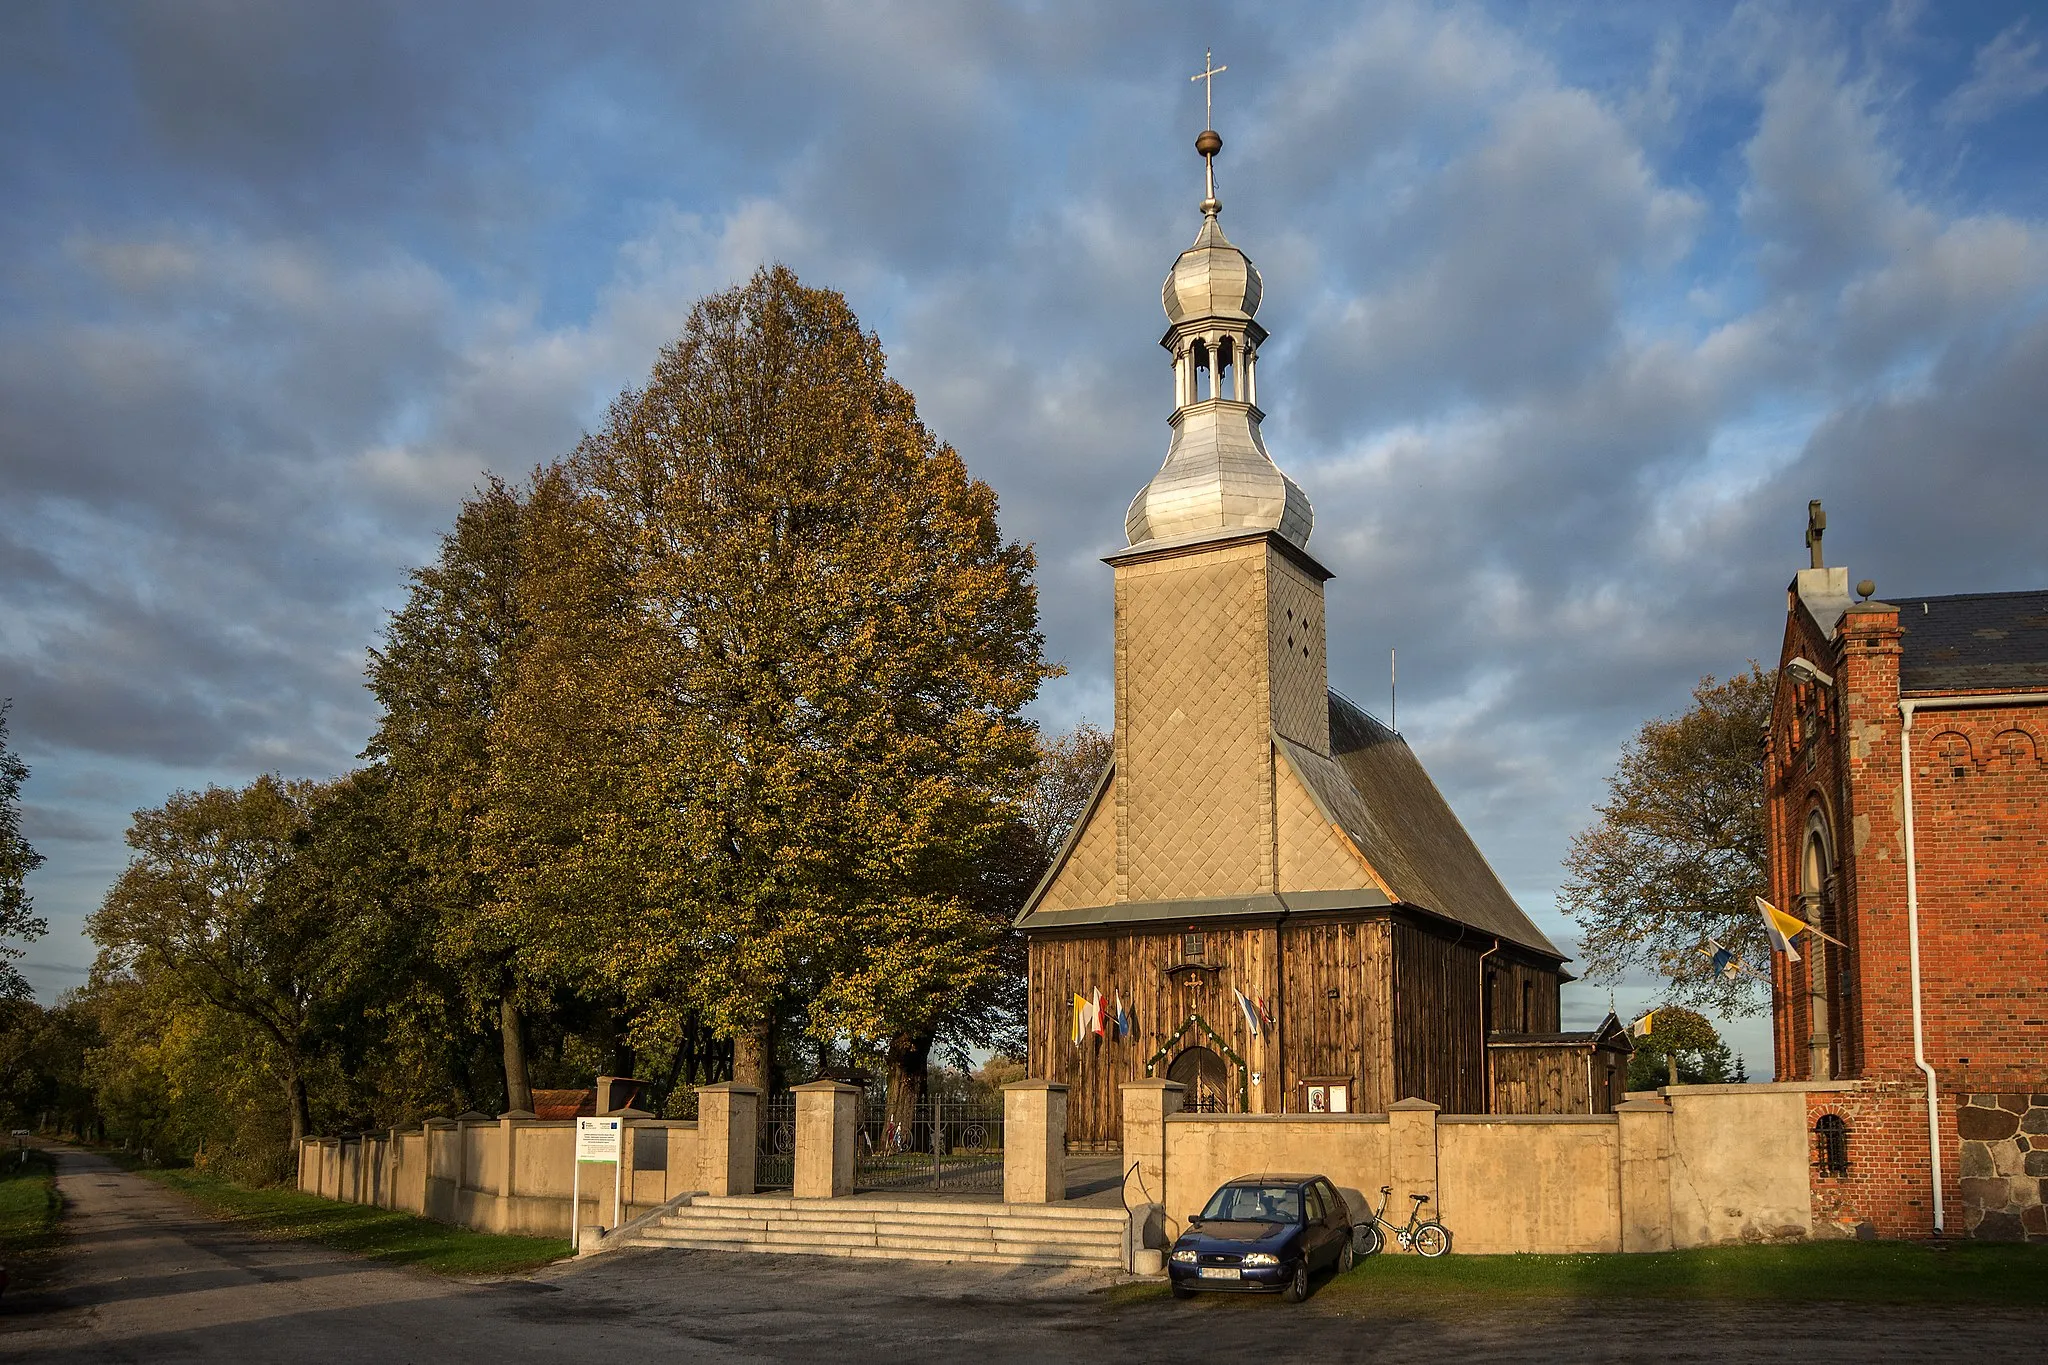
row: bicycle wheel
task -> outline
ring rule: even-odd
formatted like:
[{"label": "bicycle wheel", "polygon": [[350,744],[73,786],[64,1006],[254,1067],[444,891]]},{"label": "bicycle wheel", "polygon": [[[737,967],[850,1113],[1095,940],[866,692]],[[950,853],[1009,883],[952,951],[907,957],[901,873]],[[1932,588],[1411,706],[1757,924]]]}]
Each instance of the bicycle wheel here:
[{"label": "bicycle wheel", "polygon": [[1413,1248],[1421,1255],[1428,1258],[1440,1257],[1448,1252],[1451,1246],[1451,1233],[1440,1224],[1433,1221],[1419,1224],[1413,1232]]},{"label": "bicycle wheel", "polygon": [[1376,1255],[1384,1249],[1385,1241],[1383,1233],[1377,1224],[1363,1224],[1354,1227],[1352,1243],[1355,1255],[1362,1258]]}]

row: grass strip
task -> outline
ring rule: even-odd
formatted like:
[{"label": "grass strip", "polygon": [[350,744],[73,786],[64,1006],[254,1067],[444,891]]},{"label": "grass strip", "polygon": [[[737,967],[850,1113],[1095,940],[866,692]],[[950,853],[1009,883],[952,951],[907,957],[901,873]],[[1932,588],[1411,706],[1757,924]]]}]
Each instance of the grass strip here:
[{"label": "grass strip", "polygon": [[54,1162],[44,1153],[32,1150],[25,1154],[11,1149],[0,1156],[0,1262],[14,1264],[19,1258],[46,1251],[56,1243],[61,1204],[54,1185]]},{"label": "grass strip", "polygon": [[[1315,1294],[1317,1302],[1345,1311],[1433,1314],[1513,1301],[1614,1299],[1917,1304],[1944,1302],[2048,1308],[2048,1246],[1953,1242],[1940,1249],[1907,1242],[1811,1242],[1764,1246],[1730,1246],[1644,1254],[1450,1256],[1433,1261],[1409,1255],[1381,1255],[1359,1263],[1349,1275],[1332,1277]],[[1112,1303],[1138,1303],[1168,1297],[1162,1281],[1116,1287],[1107,1294]],[[1238,1302],[1238,1295],[1204,1295],[1204,1303]]]},{"label": "grass strip", "polygon": [[308,1241],[375,1260],[419,1268],[445,1275],[499,1275],[529,1270],[570,1255],[572,1248],[568,1240],[481,1233],[392,1210],[334,1201],[289,1190],[251,1188],[191,1169],[152,1169],[137,1173],[195,1200],[213,1214],[247,1232],[267,1238]]}]

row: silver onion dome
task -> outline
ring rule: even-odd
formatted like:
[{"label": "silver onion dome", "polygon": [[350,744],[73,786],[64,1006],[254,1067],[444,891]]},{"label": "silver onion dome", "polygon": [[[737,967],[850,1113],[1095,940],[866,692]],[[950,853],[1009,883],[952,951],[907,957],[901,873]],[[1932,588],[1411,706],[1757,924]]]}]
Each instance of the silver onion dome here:
[{"label": "silver onion dome", "polygon": [[1262,277],[1253,262],[1226,238],[1215,214],[1206,214],[1196,241],[1177,258],[1162,287],[1162,304],[1170,323],[1209,318],[1249,321],[1256,315],[1263,293]]},{"label": "silver onion dome", "polygon": [[1130,545],[1189,541],[1269,530],[1305,550],[1313,525],[1313,510],[1305,493],[1274,464],[1261,439],[1256,374],[1259,349],[1267,335],[1254,318],[1264,295],[1262,278],[1250,259],[1227,239],[1219,226],[1220,203],[1215,192],[1214,157],[1222,149],[1220,136],[1206,129],[1196,143],[1207,164],[1208,193],[1201,206],[1204,220],[1193,245],[1179,255],[1164,283],[1161,301],[1170,325],[1162,344],[1174,357],[1176,406],[1170,422],[1173,432],[1165,463],[1131,503],[1125,520]]},{"label": "silver onion dome", "polygon": [[1313,526],[1313,510],[1305,493],[1273,463],[1264,446],[1253,410],[1246,404],[1212,401],[1186,407],[1175,414],[1173,436],[1164,465],[1135,497],[1125,517],[1129,544],[1192,540],[1260,530],[1273,531],[1297,547],[1305,549]]}]

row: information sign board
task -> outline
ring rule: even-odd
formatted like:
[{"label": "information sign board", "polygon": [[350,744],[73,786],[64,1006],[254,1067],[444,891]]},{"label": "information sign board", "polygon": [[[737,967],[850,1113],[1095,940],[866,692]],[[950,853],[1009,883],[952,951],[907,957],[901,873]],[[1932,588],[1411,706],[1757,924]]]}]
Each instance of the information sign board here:
[{"label": "information sign board", "polygon": [[578,1117],[577,1125],[576,1161],[617,1162],[621,1160],[622,1120],[615,1117]]}]

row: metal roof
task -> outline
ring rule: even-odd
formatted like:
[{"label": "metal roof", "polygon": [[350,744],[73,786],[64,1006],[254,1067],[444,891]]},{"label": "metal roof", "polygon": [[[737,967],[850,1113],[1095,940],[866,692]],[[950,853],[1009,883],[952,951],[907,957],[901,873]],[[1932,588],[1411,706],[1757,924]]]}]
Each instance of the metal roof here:
[{"label": "metal roof", "polygon": [[1332,756],[1327,758],[1282,739],[1289,761],[1401,903],[1418,906],[1449,920],[1562,961],[1564,956],[1516,903],[1402,737],[1332,691],[1329,698]]},{"label": "metal roof", "polygon": [[1897,606],[1902,633],[1901,691],[1907,693],[2048,688],[2048,590],[1885,599]]}]

